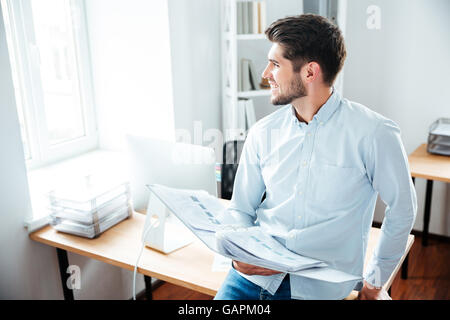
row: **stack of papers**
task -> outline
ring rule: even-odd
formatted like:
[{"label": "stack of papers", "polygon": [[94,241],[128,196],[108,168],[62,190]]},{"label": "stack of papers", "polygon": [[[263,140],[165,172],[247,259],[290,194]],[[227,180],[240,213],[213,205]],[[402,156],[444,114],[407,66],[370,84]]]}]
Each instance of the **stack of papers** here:
[{"label": "stack of papers", "polygon": [[450,136],[450,123],[439,122],[430,132],[431,134],[445,136]]},{"label": "stack of papers", "polygon": [[58,231],[73,234],[84,237],[91,238],[97,237],[103,232],[120,222],[128,218],[132,215],[132,210],[130,200],[130,190],[128,182],[108,180],[108,177],[100,176],[89,176],[84,179],[68,181],[65,185],[60,186],[48,194],[48,198],[51,212],[50,217],[50,223],[54,229]]},{"label": "stack of papers", "polygon": [[305,257],[294,253],[282,245],[272,237],[266,233],[262,231],[260,227],[252,227],[250,228],[243,228],[235,230],[231,229],[217,232],[216,235],[218,248],[220,253],[232,257],[240,261],[283,272],[294,272],[315,267],[326,267],[325,263],[319,260]]},{"label": "stack of papers", "polygon": [[201,240],[213,251],[231,259],[270,269],[330,282],[341,282],[362,279],[360,277],[329,268],[325,262],[297,254],[289,250],[259,227],[255,226],[243,228],[235,217],[229,214],[224,214],[226,208],[219,199],[201,190],[185,190],[166,187],[161,185],[154,184],[147,186],[155,196]]},{"label": "stack of papers", "polygon": [[429,153],[447,156],[450,156],[450,118],[440,118],[431,124],[428,137],[427,146],[427,150]]}]

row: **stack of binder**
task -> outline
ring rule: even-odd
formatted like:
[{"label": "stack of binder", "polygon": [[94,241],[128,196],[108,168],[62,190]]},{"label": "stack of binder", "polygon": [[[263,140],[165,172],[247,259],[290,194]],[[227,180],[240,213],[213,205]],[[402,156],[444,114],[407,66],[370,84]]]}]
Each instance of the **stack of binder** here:
[{"label": "stack of binder", "polygon": [[447,156],[450,156],[450,118],[439,118],[430,126],[428,138],[427,149],[429,153]]},{"label": "stack of binder", "polygon": [[73,184],[69,183],[64,187],[56,189],[48,194],[51,214],[51,218],[50,223],[54,229],[63,232],[89,238],[96,238],[103,232],[120,222],[132,216],[132,208],[130,198],[130,189],[128,181],[115,184],[109,184],[106,180],[95,183],[87,179],[83,183]]}]

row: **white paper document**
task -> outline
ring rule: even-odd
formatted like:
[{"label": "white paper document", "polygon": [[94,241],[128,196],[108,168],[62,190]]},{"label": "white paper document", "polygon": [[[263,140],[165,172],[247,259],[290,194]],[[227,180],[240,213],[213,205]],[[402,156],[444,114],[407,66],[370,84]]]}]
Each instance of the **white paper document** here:
[{"label": "white paper document", "polygon": [[450,124],[448,123],[440,123],[429,133],[436,135],[446,136],[450,136]]},{"label": "white paper document", "polygon": [[217,246],[221,254],[226,254],[244,262],[284,272],[293,272],[315,267],[323,267],[327,265],[324,262],[314,259],[301,256],[289,250],[269,235],[261,230],[260,227],[251,227],[249,228],[243,228],[235,230],[231,228],[227,230],[221,230],[216,232]]},{"label": "white paper document", "polygon": [[234,220],[233,216],[223,214],[226,209],[219,199],[201,190],[185,190],[166,187],[161,185],[154,184],[148,186],[152,193],[202,241],[212,250],[228,258],[263,267],[279,271],[330,282],[342,282],[361,279],[361,277],[329,268],[325,262],[315,259],[299,255],[291,251],[257,226],[246,228],[240,227],[238,221]]},{"label": "white paper document", "polygon": [[206,191],[198,190],[197,191],[173,189],[158,185],[148,186],[162,202],[184,223],[189,227],[195,230],[201,230],[210,232],[214,232],[220,229],[221,224],[216,218],[216,216],[226,209],[216,198],[210,195]]}]

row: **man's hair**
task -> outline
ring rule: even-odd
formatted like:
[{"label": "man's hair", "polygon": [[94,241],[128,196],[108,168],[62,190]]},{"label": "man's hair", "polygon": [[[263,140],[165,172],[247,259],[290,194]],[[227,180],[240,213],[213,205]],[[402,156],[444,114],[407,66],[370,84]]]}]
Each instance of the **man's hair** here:
[{"label": "man's hair", "polygon": [[338,73],[342,69],[346,55],[345,43],[341,32],[339,28],[327,19],[321,16],[313,14],[304,14],[297,16],[292,16],[280,19],[274,22],[266,29],[265,33],[269,40],[279,44],[284,50],[283,57],[293,62],[294,72],[299,72],[302,66],[306,63],[314,61],[320,65],[323,75],[323,79],[324,83],[331,86],[334,82]]}]

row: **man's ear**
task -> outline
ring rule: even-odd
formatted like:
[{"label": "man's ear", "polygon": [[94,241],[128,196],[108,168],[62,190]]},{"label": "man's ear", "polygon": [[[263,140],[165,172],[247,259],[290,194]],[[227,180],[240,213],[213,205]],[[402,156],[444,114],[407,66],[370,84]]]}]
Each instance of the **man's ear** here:
[{"label": "man's ear", "polygon": [[321,78],[321,70],[320,65],[316,62],[313,61],[308,63],[303,66],[304,78],[305,83],[312,83],[316,81],[320,76]]}]

